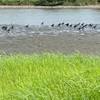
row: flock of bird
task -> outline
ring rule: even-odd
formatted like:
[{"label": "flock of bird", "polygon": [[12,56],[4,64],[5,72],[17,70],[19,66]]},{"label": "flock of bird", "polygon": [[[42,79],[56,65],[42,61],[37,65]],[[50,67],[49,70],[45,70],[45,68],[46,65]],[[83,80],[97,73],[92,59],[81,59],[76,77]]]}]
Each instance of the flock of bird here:
[{"label": "flock of bird", "polygon": [[13,30],[14,26],[13,24],[9,29],[7,26],[7,25],[3,26],[2,25],[2,30],[5,30],[9,33],[12,28]]},{"label": "flock of bird", "polygon": [[[59,24],[55,26],[61,27],[59,26],[65,26],[71,28],[76,28],[78,30],[83,30],[88,27],[95,29],[97,28],[97,24],[87,24],[83,23],[73,24],[66,23],[66,25],[63,21],[62,23],[57,23]],[[54,27],[55,25],[56,24],[52,24],[51,27]],[[43,25],[45,23],[43,22],[40,24]]]},{"label": "flock of bird", "polygon": [[[55,28],[55,26],[57,30],[59,28],[60,31],[60,27],[64,27],[64,29],[69,30],[73,30],[71,29],[75,30],[79,31],[79,32],[84,30],[88,28],[92,30],[96,30],[98,28],[98,24],[91,24],[79,23],[75,24],[65,23],[64,22],[56,24],[52,23],[54,24],[48,25],[48,26],[44,24],[46,23],[42,22],[39,27],[43,28],[44,27],[46,26],[49,27],[51,29]],[[7,31],[5,32],[9,33],[13,30],[16,31],[13,29],[16,29],[16,25],[12,24],[10,25],[4,25],[1,27],[2,31]],[[31,25],[27,24],[28,25],[23,25],[23,29],[24,27],[26,31],[28,28],[32,28]],[[41,28],[39,28],[39,29],[40,29]],[[34,29],[33,30],[34,32]]]}]

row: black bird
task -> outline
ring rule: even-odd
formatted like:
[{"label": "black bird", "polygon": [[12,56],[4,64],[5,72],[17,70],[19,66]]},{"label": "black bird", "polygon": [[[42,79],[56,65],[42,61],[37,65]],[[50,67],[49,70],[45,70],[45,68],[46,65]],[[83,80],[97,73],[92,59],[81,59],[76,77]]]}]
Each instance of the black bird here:
[{"label": "black bird", "polygon": [[2,29],[5,30],[7,29],[7,26],[3,26]]},{"label": "black bird", "polygon": [[78,27],[77,26],[77,25],[78,24],[74,25],[74,28]]},{"label": "black bird", "polygon": [[94,28],[94,29],[98,26],[96,25],[92,27]]},{"label": "black bird", "polygon": [[64,22],[61,24],[64,25]]},{"label": "black bird", "polygon": [[81,27],[79,27],[78,30],[81,30]]},{"label": "black bird", "polygon": [[43,22],[40,24],[43,25],[45,23]]},{"label": "black bird", "polygon": [[60,26],[62,24],[60,23],[56,26]]},{"label": "black bird", "polygon": [[83,25],[84,25],[84,23],[80,24]]},{"label": "black bird", "polygon": [[90,27],[94,26],[92,25],[94,24],[89,24]]},{"label": "black bird", "polygon": [[79,23],[78,23],[77,26],[81,24]]},{"label": "black bird", "polygon": [[86,26],[82,26],[81,29],[84,30],[84,27]]},{"label": "black bird", "polygon": [[64,24],[67,26],[69,26],[69,23],[66,23],[68,24]]},{"label": "black bird", "polygon": [[91,24],[88,25],[91,26]]},{"label": "black bird", "polygon": [[24,27],[29,27],[29,25],[27,25]]},{"label": "black bird", "polygon": [[50,26],[53,27],[55,25],[53,24]]},{"label": "black bird", "polygon": [[84,27],[87,27],[87,24],[85,24]]},{"label": "black bird", "polygon": [[69,26],[72,27],[72,24]]},{"label": "black bird", "polygon": [[7,30],[9,34],[10,31],[10,28]]},{"label": "black bird", "polygon": [[14,25],[12,25],[11,28],[12,30],[14,27]]}]

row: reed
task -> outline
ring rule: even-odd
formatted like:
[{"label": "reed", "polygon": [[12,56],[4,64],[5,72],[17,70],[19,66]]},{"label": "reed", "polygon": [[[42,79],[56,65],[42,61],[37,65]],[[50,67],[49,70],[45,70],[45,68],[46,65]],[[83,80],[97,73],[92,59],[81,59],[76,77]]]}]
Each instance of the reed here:
[{"label": "reed", "polygon": [[79,53],[67,56],[60,53],[56,54],[52,53],[43,53],[45,54],[22,55],[24,54],[12,55],[12,54],[8,56],[4,54],[0,55],[0,100],[99,100],[100,98],[100,58],[99,56],[95,56],[85,55]]}]

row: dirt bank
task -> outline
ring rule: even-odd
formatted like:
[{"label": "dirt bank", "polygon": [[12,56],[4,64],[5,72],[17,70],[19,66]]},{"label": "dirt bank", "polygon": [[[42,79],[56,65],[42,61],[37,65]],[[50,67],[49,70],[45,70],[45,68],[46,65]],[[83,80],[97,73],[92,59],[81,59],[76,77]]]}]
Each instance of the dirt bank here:
[{"label": "dirt bank", "polygon": [[56,52],[54,53],[60,52],[66,54],[72,54],[76,52],[77,51],[81,52],[82,53],[87,54],[100,55],[100,36],[91,36],[87,37],[78,35],[72,35],[60,34],[56,36],[50,35],[52,36],[48,35],[33,35],[27,36],[29,35],[21,36],[8,36],[0,37],[0,52],[4,51],[6,53],[16,53],[14,54],[18,53],[29,54],[35,53],[52,52]]}]

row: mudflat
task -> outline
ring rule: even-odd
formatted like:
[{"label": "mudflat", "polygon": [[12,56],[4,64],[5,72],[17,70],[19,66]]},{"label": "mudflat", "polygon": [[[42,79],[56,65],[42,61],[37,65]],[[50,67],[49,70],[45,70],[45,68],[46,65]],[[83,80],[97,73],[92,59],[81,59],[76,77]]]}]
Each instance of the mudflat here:
[{"label": "mudflat", "polygon": [[27,35],[11,36],[4,36],[0,37],[0,51],[1,53],[4,52],[8,54],[12,53],[15,54],[21,53],[24,54],[42,53],[47,52],[52,52],[56,53],[60,52],[64,54],[72,54],[77,52],[78,50],[81,53],[85,54],[100,55],[100,37],[99,35],[89,36],[69,34],[65,35],[67,34],[50,35],[40,35],[36,34],[34,35]]}]

